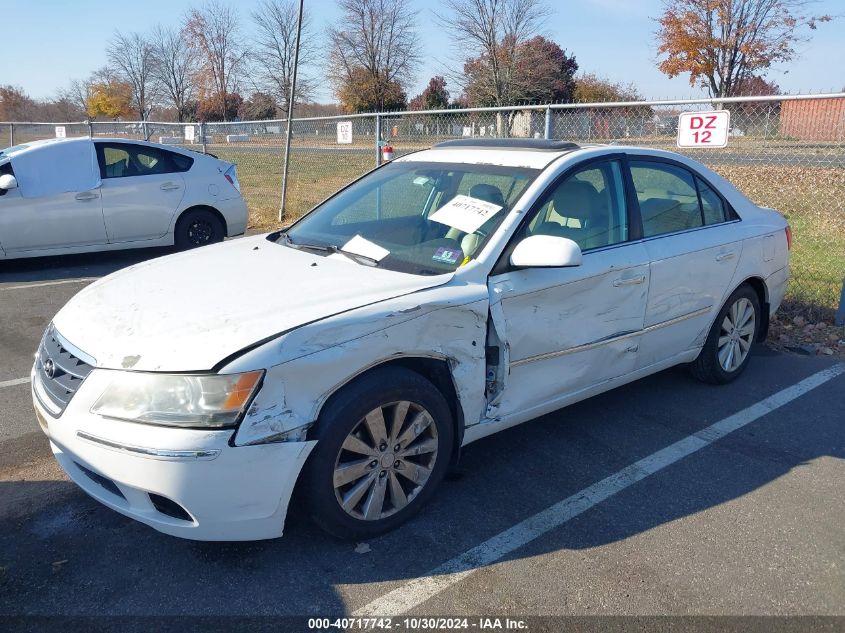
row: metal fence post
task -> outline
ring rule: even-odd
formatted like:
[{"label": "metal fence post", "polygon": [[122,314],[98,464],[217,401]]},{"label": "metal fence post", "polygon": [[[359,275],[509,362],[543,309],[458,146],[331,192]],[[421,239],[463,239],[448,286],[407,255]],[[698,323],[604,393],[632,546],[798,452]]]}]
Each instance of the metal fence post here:
[{"label": "metal fence post", "polygon": [[89,137],[93,138],[93,124],[90,120],[86,120],[85,123],[87,124],[89,135]]},{"label": "metal fence post", "polygon": [[10,123],[9,125],[10,129],[10,147],[11,147],[15,145],[14,123]]},{"label": "metal fence post", "polygon": [[845,325],[845,279],[843,279],[843,283],[837,312],[835,316],[835,325],[840,326]]},{"label": "metal fence post", "polygon": [[551,118],[552,114],[551,109],[548,105],[545,110],[545,124],[544,139],[551,139]]},{"label": "metal fence post", "polygon": [[200,138],[202,145],[202,151],[205,155],[207,152],[206,133],[205,122],[200,120],[199,126]]},{"label": "metal fence post", "polygon": [[381,165],[381,149],[380,145],[381,135],[381,119],[380,115],[376,114],[375,117],[375,166],[378,167]]}]

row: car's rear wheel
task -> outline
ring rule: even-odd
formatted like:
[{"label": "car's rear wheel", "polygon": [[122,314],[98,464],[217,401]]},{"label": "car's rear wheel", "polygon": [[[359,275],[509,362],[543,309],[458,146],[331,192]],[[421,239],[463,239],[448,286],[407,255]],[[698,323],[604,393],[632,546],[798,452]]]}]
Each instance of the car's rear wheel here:
[{"label": "car's rear wheel", "polygon": [[742,285],[729,297],[712,326],[705,343],[698,357],[690,366],[693,375],[700,380],[711,383],[722,384],[732,381],[742,373],[748,364],[752,345],[756,339],[760,323],[760,303],[756,292],[749,285]]},{"label": "car's rear wheel", "polygon": [[194,209],[183,214],[176,223],[174,238],[176,247],[181,250],[185,250],[223,241],[225,237],[225,228],[222,221],[213,211],[206,209]]},{"label": "car's rear wheel", "polygon": [[449,407],[441,393],[424,377],[408,369],[395,367],[374,370],[347,387],[327,404],[309,438],[318,440],[305,468],[304,493],[312,516],[323,529],[340,538],[368,538],[393,529],[413,516],[430,497],[447,470],[454,444],[453,422]]}]

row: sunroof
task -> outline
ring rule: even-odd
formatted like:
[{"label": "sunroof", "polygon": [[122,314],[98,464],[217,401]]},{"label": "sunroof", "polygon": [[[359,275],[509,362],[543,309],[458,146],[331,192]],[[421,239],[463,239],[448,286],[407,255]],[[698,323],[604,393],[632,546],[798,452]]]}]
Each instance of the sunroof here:
[{"label": "sunroof", "polygon": [[491,138],[485,139],[467,138],[449,140],[436,143],[433,147],[444,148],[488,148],[522,150],[555,151],[559,151],[581,149],[578,144],[567,141],[546,139],[524,138]]}]

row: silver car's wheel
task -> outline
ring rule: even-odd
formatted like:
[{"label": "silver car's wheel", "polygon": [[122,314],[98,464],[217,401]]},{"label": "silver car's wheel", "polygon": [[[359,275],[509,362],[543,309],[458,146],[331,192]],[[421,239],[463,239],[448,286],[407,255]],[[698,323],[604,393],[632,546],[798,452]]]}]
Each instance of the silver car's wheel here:
[{"label": "silver car's wheel", "polygon": [[406,507],[426,485],[438,457],[437,425],[432,416],[420,405],[403,400],[374,408],[360,420],[346,437],[337,456],[334,469],[334,488],[336,500],[344,511],[355,519],[373,521],[386,518]]},{"label": "silver car's wheel", "polygon": [[761,323],[761,300],[755,289],[748,284],[743,284],[735,290],[725,302],[714,320],[698,358],[689,365],[694,376],[703,381],[718,384],[724,384],[737,378],[744,370],[750,361],[752,345],[756,340]]},{"label": "silver car's wheel", "polygon": [[733,372],[742,364],[750,351],[756,331],[755,309],[751,302],[746,297],[739,297],[730,307],[721,324],[721,330],[718,342],[718,357],[721,368],[727,372]]}]

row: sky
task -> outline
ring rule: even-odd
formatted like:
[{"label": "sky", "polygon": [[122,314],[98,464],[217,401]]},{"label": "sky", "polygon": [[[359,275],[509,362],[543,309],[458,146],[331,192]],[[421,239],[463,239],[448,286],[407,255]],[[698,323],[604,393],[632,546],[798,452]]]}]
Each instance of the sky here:
[{"label": "sky", "polygon": [[[199,0],[144,0],[140,2],[94,0],[2,0],[4,56],[0,56],[0,85],[11,84],[38,98],[49,98],[75,78],[83,78],[106,62],[104,46],[115,30],[143,32],[157,23],[178,25],[189,6],[201,4]],[[595,73],[615,81],[632,82],[647,99],[707,96],[703,90],[689,86],[688,75],[670,79],[656,69],[654,34],[662,0],[547,0],[553,12],[540,31],[576,57],[581,71]],[[838,20],[820,26],[809,43],[799,45],[799,56],[787,66],[772,68],[767,76],[788,93],[837,91],[845,87],[845,0],[820,0],[814,6],[815,12],[844,16]],[[439,0],[411,0],[417,10],[422,62],[415,81],[408,90],[409,98],[421,92],[432,75],[448,75],[450,68],[459,68],[455,45],[434,16],[443,9]],[[340,17],[334,0],[305,0],[306,11],[311,13],[319,50],[325,53],[324,29]],[[243,34],[250,34],[249,14],[259,0],[228,0],[241,12]],[[325,86],[317,96],[319,102],[333,101],[331,90]],[[314,74],[321,77],[319,67]]]}]

